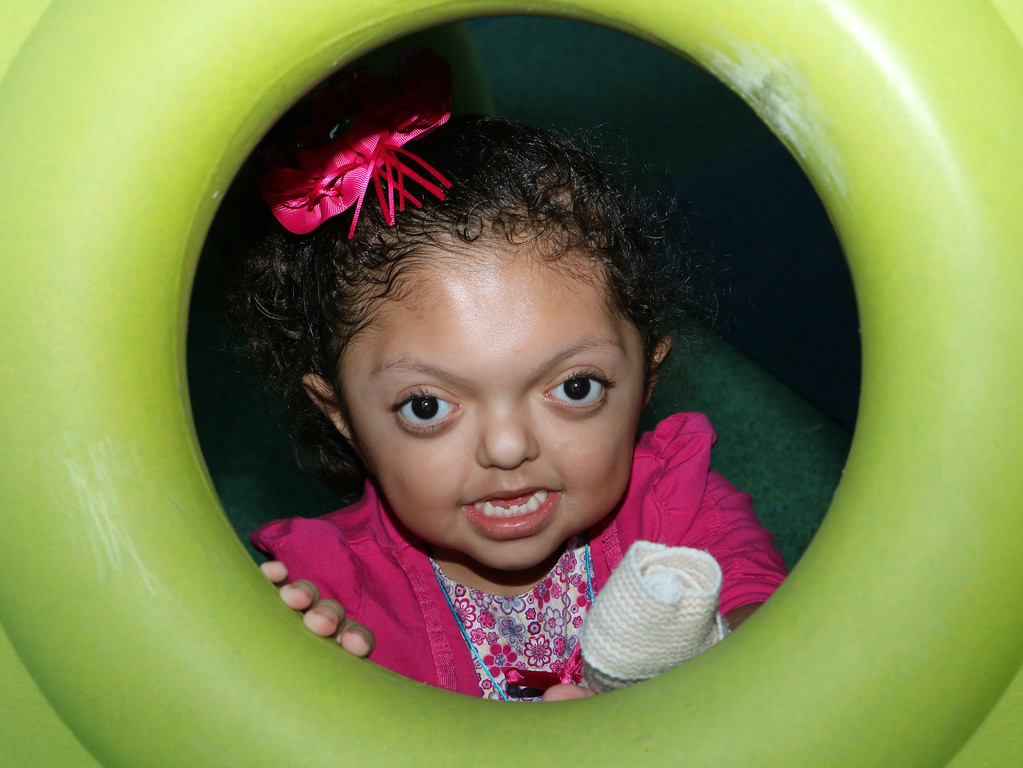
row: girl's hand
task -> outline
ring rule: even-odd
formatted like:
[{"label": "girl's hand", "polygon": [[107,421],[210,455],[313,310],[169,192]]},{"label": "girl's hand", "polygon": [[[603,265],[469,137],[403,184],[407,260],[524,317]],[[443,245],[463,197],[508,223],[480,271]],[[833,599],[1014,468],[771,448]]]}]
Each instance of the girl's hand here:
[{"label": "girl's hand", "polygon": [[260,565],[261,572],[278,588],[281,599],[290,607],[303,613],[303,622],[310,631],[324,637],[334,636],[339,644],[347,651],[358,657],[367,657],[372,651],[375,644],[374,634],[368,627],[347,617],[344,607],[337,601],[321,597],[318,588],[311,582],[304,580],[287,583],[288,570],[281,561],[269,561]]},{"label": "girl's hand", "polygon": [[542,700],[544,702],[561,701],[586,697],[596,695],[595,692],[582,686],[571,684],[557,684],[549,688],[544,694]]}]

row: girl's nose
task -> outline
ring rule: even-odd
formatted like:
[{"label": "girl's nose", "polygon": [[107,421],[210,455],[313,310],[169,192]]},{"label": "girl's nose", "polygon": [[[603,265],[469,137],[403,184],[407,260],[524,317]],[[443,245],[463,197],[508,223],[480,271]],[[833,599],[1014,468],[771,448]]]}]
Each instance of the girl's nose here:
[{"label": "girl's nose", "polygon": [[478,450],[478,460],[481,466],[510,470],[536,458],[539,446],[532,428],[526,419],[518,418],[514,415],[490,415],[483,428]]}]

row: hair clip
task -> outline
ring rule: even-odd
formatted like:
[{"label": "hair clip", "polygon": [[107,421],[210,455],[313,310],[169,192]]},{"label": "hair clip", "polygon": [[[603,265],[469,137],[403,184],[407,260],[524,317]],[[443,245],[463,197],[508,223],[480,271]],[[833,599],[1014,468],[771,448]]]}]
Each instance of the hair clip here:
[{"label": "hair clip", "polygon": [[263,197],[282,226],[296,234],[308,234],[324,221],[355,207],[348,238],[352,238],[365,197],[371,182],[388,225],[394,226],[396,210],[404,210],[407,201],[420,208],[422,204],[406,187],[409,179],[442,201],[451,183],[422,159],[403,146],[442,125],[449,119],[452,94],[450,66],[442,58],[420,49],[398,63],[391,75],[379,77],[360,71],[350,76],[339,99],[335,89],[326,90],[314,108],[314,124],[297,136],[294,153],[298,168],[276,167],[267,173],[260,184]]}]

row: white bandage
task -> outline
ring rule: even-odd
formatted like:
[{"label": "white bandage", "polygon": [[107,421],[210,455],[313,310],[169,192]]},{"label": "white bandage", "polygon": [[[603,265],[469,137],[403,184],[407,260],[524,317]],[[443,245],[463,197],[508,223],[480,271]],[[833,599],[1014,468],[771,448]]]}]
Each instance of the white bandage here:
[{"label": "white bandage", "polygon": [[589,609],[581,634],[584,685],[598,692],[617,689],[655,676],[694,657],[720,641],[728,632],[727,624],[717,609],[723,575],[717,561],[705,551],[637,540],[631,547]]}]

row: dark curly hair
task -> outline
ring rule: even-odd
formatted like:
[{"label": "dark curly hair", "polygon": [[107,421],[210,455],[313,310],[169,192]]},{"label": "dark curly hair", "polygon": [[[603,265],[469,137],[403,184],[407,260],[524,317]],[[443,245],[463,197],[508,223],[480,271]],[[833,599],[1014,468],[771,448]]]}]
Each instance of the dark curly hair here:
[{"label": "dark curly hair", "polygon": [[677,304],[669,291],[675,280],[665,277],[656,257],[656,239],[630,199],[591,156],[565,137],[493,117],[460,116],[415,143],[415,152],[454,183],[443,201],[424,194],[422,208],[408,207],[398,214],[396,226],[388,226],[380,209],[370,201],[362,208],[354,237],[349,239],[350,216],[335,216],[308,235],[291,235],[274,222],[263,239],[239,261],[228,297],[229,317],[245,331],[247,353],[285,401],[300,464],[339,493],[351,492],[366,474],[356,452],[305,394],[301,377],[314,372],[331,382],[341,404],[339,365],[346,345],[371,319],[374,302],[382,298],[400,298],[411,282],[402,278],[443,251],[470,252],[474,243],[530,244],[531,250],[569,269],[579,269],[580,256],[595,266],[612,304],[638,328],[649,363],[657,342],[662,338],[667,313]]}]

